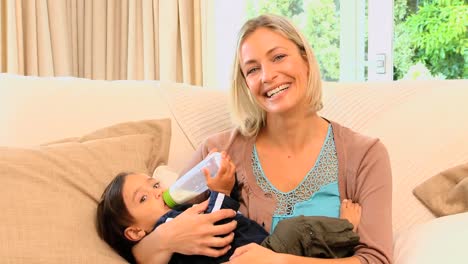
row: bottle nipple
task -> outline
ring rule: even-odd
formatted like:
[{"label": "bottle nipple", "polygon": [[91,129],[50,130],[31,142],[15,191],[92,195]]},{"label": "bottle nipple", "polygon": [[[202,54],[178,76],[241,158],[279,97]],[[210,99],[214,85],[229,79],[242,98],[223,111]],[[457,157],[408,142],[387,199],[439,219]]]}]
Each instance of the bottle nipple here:
[{"label": "bottle nipple", "polygon": [[170,194],[169,191],[169,189],[168,189],[163,192],[163,199],[166,205],[171,208],[175,207],[177,204],[173,199]]}]

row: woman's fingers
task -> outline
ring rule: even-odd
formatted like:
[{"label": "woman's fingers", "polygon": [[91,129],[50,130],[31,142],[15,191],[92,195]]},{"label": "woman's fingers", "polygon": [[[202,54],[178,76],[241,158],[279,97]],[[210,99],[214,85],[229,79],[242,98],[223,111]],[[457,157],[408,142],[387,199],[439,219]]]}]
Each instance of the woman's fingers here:
[{"label": "woman's fingers", "polygon": [[195,253],[197,255],[202,255],[216,258],[221,256],[225,254],[231,249],[231,244],[220,249],[211,248],[209,247],[201,249],[199,252]]},{"label": "woman's fingers", "polygon": [[223,236],[227,234],[229,234],[234,231],[234,230],[237,226],[237,221],[234,220],[225,224],[212,226],[214,227],[209,231],[209,235],[214,236]]},{"label": "woman's fingers", "polygon": [[204,212],[208,208],[209,200],[206,200],[199,204],[195,204],[191,207],[186,210],[182,213],[193,213],[200,214]]},{"label": "woman's fingers", "polygon": [[194,205],[181,214],[199,214],[200,221],[200,225],[203,222],[210,225],[208,229],[205,230],[206,234],[211,236],[224,235],[231,233],[235,229],[237,225],[237,221],[234,220],[225,224],[215,225],[213,224],[219,221],[229,218],[233,218],[236,214],[235,210],[227,209],[223,209],[207,214],[202,214],[206,209],[208,205],[209,199],[199,204]]},{"label": "woman's fingers", "polygon": [[[221,220],[228,218],[233,218],[236,214],[236,212],[234,210],[230,209],[222,209],[205,215],[210,219],[210,222],[215,223]],[[219,225],[219,226],[223,226],[224,224],[223,225]]]},{"label": "woman's fingers", "polygon": [[231,244],[234,238],[234,234],[232,231],[230,234],[224,237],[212,237],[208,240],[204,241],[205,243],[204,247],[200,249],[200,252],[195,254],[208,256],[213,257],[218,257],[223,255],[227,253],[227,252],[231,247],[230,243]]},{"label": "woman's fingers", "polygon": [[234,232],[232,232],[225,236],[215,236],[205,240],[203,246],[210,247],[218,248],[222,248],[226,246],[230,245],[234,238]]}]

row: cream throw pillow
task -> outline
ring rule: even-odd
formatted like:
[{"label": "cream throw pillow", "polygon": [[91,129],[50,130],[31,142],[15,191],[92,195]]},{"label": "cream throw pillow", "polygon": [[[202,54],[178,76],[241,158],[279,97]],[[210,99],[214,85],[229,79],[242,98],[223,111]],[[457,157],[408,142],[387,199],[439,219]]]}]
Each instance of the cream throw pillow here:
[{"label": "cream throw pillow", "polygon": [[179,178],[179,174],[175,172],[176,171],[172,169],[166,165],[161,165],[154,170],[152,177],[160,181],[160,186],[163,190],[168,188]]},{"label": "cream throw pillow", "polygon": [[394,244],[394,263],[403,264],[453,264],[468,263],[468,258],[466,248],[468,244],[468,230],[467,226],[468,220],[468,212],[466,213],[456,214],[448,216],[437,218],[423,224],[417,225],[410,229],[399,234],[396,238]]},{"label": "cream throw pillow", "polygon": [[144,172],[151,175],[156,166],[167,162],[170,138],[170,120],[154,120],[148,121],[127,123],[100,130],[70,142],[59,143],[27,149],[0,147],[0,207],[3,211],[0,215],[0,260],[7,263],[126,263],[113,250],[100,240],[96,232],[95,223],[96,206],[105,187],[116,174],[122,171]]},{"label": "cream throw pillow", "polygon": [[468,211],[468,163],[465,163],[438,173],[416,187],[413,191],[414,194],[436,217],[460,213]]}]

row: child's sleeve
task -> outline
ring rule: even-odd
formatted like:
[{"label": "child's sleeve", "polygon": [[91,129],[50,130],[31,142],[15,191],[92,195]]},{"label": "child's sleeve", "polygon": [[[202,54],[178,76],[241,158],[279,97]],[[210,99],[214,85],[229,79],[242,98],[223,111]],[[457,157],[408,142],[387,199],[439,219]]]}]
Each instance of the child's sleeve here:
[{"label": "child's sleeve", "polygon": [[237,201],[226,195],[222,193],[214,192],[216,191],[211,191],[210,193],[208,209],[207,208],[206,213],[209,213],[217,211],[221,209],[231,209],[235,211],[238,211],[240,205]]}]

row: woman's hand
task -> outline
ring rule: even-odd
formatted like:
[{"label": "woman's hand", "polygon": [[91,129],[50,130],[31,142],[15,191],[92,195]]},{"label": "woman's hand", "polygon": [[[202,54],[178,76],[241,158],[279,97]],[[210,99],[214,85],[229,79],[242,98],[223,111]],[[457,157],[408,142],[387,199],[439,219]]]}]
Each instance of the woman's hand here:
[{"label": "woman's hand", "polygon": [[[226,218],[231,218],[235,216],[235,211],[227,209],[207,214],[202,214],[208,208],[208,200],[200,204],[195,205],[184,212],[170,222],[165,226],[166,232],[170,233],[171,238],[169,242],[173,252],[176,252],[187,255],[203,255],[213,257],[217,257],[226,253],[231,248],[230,244],[234,237],[233,231],[237,225],[236,221],[221,225],[213,225],[217,222]],[[222,249],[215,249],[215,247]]]},{"label": "woman's hand", "polygon": [[133,249],[134,254],[139,263],[167,263],[173,253],[179,253],[187,255],[203,255],[213,257],[217,257],[223,255],[231,248],[230,244],[234,237],[233,231],[238,223],[235,221],[220,225],[213,225],[218,221],[235,216],[235,211],[228,209],[224,209],[208,214],[203,214],[208,205],[208,199],[207,201],[189,208],[171,221],[161,225],[148,235],[141,240]]},{"label": "woman's hand", "polygon": [[230,259],[229,264],[253,263],[260,264],[265,264],[284,263],[281,258],[282,254],[277,253],[254,243],[250,243],[250,244],[237,248],[234,252]]}]

